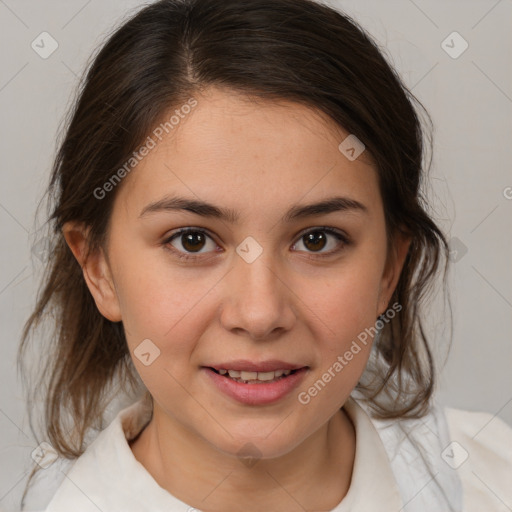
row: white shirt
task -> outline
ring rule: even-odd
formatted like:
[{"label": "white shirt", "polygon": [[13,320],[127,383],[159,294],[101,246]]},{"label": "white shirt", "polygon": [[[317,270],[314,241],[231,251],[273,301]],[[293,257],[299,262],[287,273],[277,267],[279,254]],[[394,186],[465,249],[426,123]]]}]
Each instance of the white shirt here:
[{"label": "white shirt", "polygon": [[[343,407],[355,426],[356,446],[353,473],[348,493],[331,512],[425,512],[463,511],[468,512],[512,512],[512,429],[500,419],[487,413],[472,412],[436,406],[428,415],[418,420],[375,420],[370,417],[364,404],[351,396]],[[103,430],[76,461],[57,461],[47,469],[39,471],[39,479],[28,494],[24,510],[52,512],[189,512],[196,510],[160,487],[143,465],[134,456],[128,443],[142,430],[149,421],[151,412],[149,404],[142,399],[119,412],[110,425]]]}]

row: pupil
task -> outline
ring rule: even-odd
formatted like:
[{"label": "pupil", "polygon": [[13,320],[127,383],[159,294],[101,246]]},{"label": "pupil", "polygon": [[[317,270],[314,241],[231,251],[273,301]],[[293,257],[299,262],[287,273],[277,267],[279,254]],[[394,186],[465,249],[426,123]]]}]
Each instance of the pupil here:
[{"label": "pupil", "polygon": [[203,234],[199,232],[193,232],[182,235],[182,244],[184,248],[188,251],[193,252],[200,250],[203,246],[200,244],[204,244],[205,239]]},{"label": "pupil", "polygon": [[322,232],[318,231],[314,232],[305,235],[305,240],[304,242],[306,247],[311,250],[319,250],[325,247],[326,241],[326,235]]}]

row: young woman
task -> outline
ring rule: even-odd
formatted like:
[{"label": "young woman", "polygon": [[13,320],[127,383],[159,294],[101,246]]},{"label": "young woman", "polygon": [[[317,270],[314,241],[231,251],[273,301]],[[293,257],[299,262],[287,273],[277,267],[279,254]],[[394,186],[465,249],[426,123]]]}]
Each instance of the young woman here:
[{"label": "young woman", "polygon": [[[32,331],[51,315],[55,330],[37,389],[45,392],[45,436],[34,457],[39,470],[27,490],[24,507],[52,512],[119,511],[430,511],[511,510],[512,429],[493,416],[439,407],[433,398],[435,377],[433,358],[422,324],[422,306],[435,277],[445,275],[447,240],[428,213],[421,189],[426,170],[425,135],[410,94],[367,34],[350,17],[310,0],[159,0],[143,9],[115,32],[94,59],[82,87],[55,162],[50,186],[53,247],[42,292],[24,333],[22,354]],[[113,399],[141,392],[108,423],[107,408]]]}]

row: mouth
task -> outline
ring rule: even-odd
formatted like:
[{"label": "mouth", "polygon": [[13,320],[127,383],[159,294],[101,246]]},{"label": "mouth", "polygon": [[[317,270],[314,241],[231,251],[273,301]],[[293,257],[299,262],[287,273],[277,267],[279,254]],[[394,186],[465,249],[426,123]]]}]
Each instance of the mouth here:
[{"label": "mouth", "polygon": [[266,384],[282,380],[306,367],[294,369],[281,369],[273,371],[258,372],[254,371],[231,370],[208,367],[208,369],[219,375],[223,376],[237,382],[247,384]]},{"label": "mouth", "polygon": [[216,389],[229,398],[246,405],[267,405],[284,399],[303,382],[309,370],[309,366],[294,365],[278,361],[268,361],[264,363],[255,364],[247,361],[239,361],[230,363],[223,363],[213,366],[203,366],[202,369],[209,382],[213,384]]}]

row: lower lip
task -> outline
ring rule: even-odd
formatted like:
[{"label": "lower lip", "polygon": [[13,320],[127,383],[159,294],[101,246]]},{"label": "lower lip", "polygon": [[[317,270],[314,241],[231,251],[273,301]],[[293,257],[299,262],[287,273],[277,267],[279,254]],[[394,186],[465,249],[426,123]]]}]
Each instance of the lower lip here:
[{"label": "lower lip", "polygon": [[236,381],[228,377],[219,374],[209,368],[204,367],[202,368],[220,391],[241,403],[249,405],[261,405],[273,403],[282,399],[298,386],[305,376],[307,369],[306,367],[300,369],[288,376],[272,382],[264,383],[247,384]]}]

